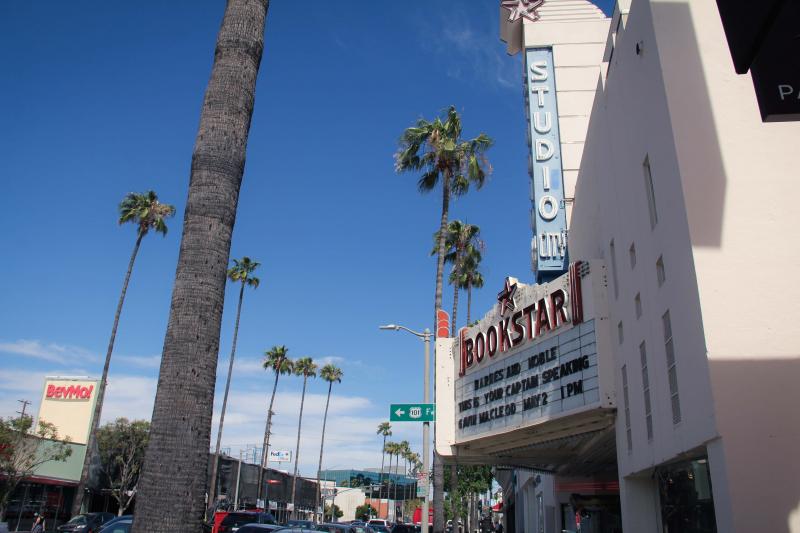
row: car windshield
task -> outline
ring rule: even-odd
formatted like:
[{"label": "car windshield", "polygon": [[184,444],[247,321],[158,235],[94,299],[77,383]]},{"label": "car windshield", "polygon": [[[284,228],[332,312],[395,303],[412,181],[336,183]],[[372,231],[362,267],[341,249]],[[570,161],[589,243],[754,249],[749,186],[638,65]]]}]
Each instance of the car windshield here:
[{"label": "car windshield", "polygon": [[83,515],[78,515],[69,520],[68,524],[82,524],[86,523],[86,517]]}]

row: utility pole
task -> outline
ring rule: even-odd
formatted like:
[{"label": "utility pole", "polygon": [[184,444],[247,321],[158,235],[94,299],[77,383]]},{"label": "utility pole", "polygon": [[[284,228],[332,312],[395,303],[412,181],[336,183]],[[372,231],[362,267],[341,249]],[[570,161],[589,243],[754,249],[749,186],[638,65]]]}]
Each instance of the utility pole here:
[{"label": "utility pole", "polygon": [[22,409],[21,411],[17,411],[17,413],[21,415],[21,418],[27,417],[26,412],[27,406],[31,404],[31,402],[27,400],[18,400],[18,402],[22,404]]},{"label": "utility pole", "polygon": [[240,449],[240,454],[237,472],[235,491],[234,500],[234,510],[238,510],[239,506],[239,491],[241,470],[243,458],[243,451],[244,450]]}]

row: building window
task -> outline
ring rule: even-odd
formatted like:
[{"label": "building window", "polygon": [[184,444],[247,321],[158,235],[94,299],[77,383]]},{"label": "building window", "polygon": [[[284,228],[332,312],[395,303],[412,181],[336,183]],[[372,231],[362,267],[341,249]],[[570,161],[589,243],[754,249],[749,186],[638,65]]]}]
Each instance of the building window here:
[{"label": "building window", "polygon": [[642,342],[639,348],[640,352],[642,375],[644,401],[646,424],[648,442],[653,440],[653,430],[651,406],[651,401],[647,360],[646,347],[646,343]]},{"label": "building window", "polygon": [[664,333],[665,350],[667,362],[668,377],[673,419],[675,425],[681,421],[681,414],[680,403],[674,346],[671,324],[670,314],[668,310],[662,317],[662,321]]},{"label": "building window", "polygon": [[619,293],[617,273],[617,266],[616,261],[615,246],[613,238],[609,244],[611,260],[612,279],[614,287],[614,294],[615,298],[618,298]]},{"label": "building window", "polygon": [[637,293],[634,300],[635,304],[635,309],[636,317],[637,319],[641,317],[642,315],[642,307],[641,298],[639,293]]},{"label": "building window", "polygon": [[624,342],[623,322],[621,320],[618,324],[618,341],[620,345]]},{"label": "building window", "polygon": [[626,365],[623,365],[621,370],[622,374],[623,390],[624,406],[627,447],[628,452],[632,451],[632,434],[629,403],[629,394],[627,370]]},{"label": "building window", "polygon": [[663,260],[663,256],[659,256],[656,263],[656,269],[658,285],[659,287],[663,285],[666,279],[664,265]]},{"label": "building window", "polygon": [[631,269],[634,269],[636,265],[636,253],[635,244],[631,243],[629,250],[630,261]]},{"label": "building window", "polygon": [[648,154],[643,163],[645,186],[648,204],[650,219],[651,229],[655,228],[658,221],[658,218],[656,206],[656,201],[650,163]]}]

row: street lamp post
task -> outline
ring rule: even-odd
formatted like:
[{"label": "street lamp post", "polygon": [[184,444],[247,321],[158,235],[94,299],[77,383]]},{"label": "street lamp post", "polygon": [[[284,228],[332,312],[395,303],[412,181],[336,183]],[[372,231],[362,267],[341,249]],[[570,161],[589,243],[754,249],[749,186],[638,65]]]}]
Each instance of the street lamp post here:
[{"label": "street lamp post", "polygon": [[[428,489],[430,485],[430,423],[426,421],[423,425],[423,470],[425,477],[425,497],[423,500],[422,515],[420,519],[422,532],[428,532],[429,504],[430,500]],[[410,329],[400,325],[392,324],[380,326],[380,329],[397,331],[402,330],[412,334],[423,340],[424,344],[424,389],[423,394],[424,396],[423,403],[430,403],[430,339],[432,334],[427,327],[422,333]]]}]

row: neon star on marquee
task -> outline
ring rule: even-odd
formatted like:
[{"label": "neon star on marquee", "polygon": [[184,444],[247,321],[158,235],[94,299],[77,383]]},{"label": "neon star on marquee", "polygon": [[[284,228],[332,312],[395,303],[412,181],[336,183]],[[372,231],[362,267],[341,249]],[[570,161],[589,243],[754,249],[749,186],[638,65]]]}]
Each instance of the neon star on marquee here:
[{"label": "neon star on marquee", "polygon": [[540,17],[536,10],[544,4],[544,0],[504,0],[500,3],[502,7],[510,11],[508,21],[513,22],[522,17],[524,17],[531,21],[537,21]]}]

